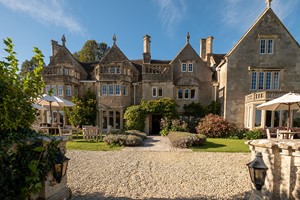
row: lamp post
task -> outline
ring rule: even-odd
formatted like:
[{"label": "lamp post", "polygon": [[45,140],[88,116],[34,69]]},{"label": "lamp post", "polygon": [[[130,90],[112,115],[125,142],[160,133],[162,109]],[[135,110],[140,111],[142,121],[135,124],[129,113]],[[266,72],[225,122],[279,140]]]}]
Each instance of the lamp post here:
[{"label": "lamp post", "polygon": [[268,169],[262,158],[262,154],[261,152],[257,152],[255,159],[246,165],[248,166],[251,180],[255,187],[260,192],[265,182],[266,172]]},{"label": "lamp post", "polygon": [[56,162],[54,164],[53,176],[59,184],[61,181],[63,176],[65,176],[67,170],[68,164],[68,162],[70,159],[66,157],[63,153],[60,152],[56,157]]}]

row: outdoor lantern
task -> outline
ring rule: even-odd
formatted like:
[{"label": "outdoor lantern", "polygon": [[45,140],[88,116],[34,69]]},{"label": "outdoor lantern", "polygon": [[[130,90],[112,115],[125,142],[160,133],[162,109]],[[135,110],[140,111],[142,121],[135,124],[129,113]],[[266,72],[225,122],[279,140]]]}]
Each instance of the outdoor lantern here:
[{"label": "outdoor lantern", "polygon": [[61,181],[63,176],[65,176],[67,170],[68,164],[68,162],[70,159],[66,157],[63,153],[60,152],[57,156],[56,158],[56,162],[54,163],[54,167],[53,176],[59,184]]},{"label": "outdoor lantern", "polygon": [[261,190],[265,182],[266,172],[268,169],[268,168],[265,164],[262,158],[262,153],[260,152],[259,151],[256,155],[255,159],[249,163],[247,165],[249,169],[250,177],[252,182],[255,186],[257,190]]}]

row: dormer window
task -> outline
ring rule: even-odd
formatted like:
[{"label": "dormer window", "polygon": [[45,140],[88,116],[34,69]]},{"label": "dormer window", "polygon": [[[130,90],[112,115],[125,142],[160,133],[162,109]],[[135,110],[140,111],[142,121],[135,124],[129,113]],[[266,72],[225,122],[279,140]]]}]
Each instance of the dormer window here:
[{"label": "dormer window", "polygon": [[274,40],[272,39],[260,39],[260,54],[273,54],[273,48]]}]

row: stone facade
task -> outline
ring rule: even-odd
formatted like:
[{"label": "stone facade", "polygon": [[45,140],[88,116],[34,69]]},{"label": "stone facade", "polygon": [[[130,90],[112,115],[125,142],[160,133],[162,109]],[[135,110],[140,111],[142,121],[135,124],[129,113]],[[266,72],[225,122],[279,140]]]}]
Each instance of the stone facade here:
[{"label": "stone facade", "polygon": [[[116,44],[116,36],[113,37],[113,45],[100,62],[90,63],[82,63],[76,60],[65,46],[65,36],[61,46],[56,41],[52,41],[52,54],[49,65],[45,69],[43,77],[48,89],[52,87],[56,88],[56,94],[69,99],[73,95],[82,95],[88,89],[97,92],[98,112],[99,110],[97,124],[104,129],[110,126],[114,128],[123,128],[123,114],[127,106],[139,104],[141,100],[149,100],[167,97],[174,98],[179,107],[179,112],[183,112],[183,105],[194,102],[206,105],[216,100],[222,104],[222,114],[225,119],[241,127],[254,128],[284,126],[286,122],[286,112],[258,111],[256,106],[290,91],[300,92],[298,81],[300,70],[300,52],[299,45],[270,7],[270,1],[268,1],[266,9],[234,47],[226,54],[213,54],[213,36],[200,40],[200,56],[189,43],[190,34],[186,38],[186,43],[173,60],[156,60],[151,58],[151,36],[145,35],[143,39],[143,46],[142,59],[134,60],[129,60]],[[151,133],[152,117],[148,115],[146,132]],[[297,112],[290,116],[297,117]]]}]

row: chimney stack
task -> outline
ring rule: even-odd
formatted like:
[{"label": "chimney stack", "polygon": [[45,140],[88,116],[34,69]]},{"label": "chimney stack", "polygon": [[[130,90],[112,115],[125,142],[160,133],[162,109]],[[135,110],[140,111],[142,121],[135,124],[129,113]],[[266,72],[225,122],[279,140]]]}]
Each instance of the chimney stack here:
[{"label": "chimney stack", "polygon": [[201,39],[200,44],[200,57],[205,61],[207,61],[208,57],[208,55],[212,54],[213,52],[213,39],[215,39],[211,36],[209,36],[209,37],[205,39]]},{"label": "chimney stack", "polygon": [[143,46],[144,44],[143,53],[143,62],[146,63],[150,63],[151,59],[150,46],[151,41],[150,38],[151,38],[149,35],[145,35],[143,39]]}]

